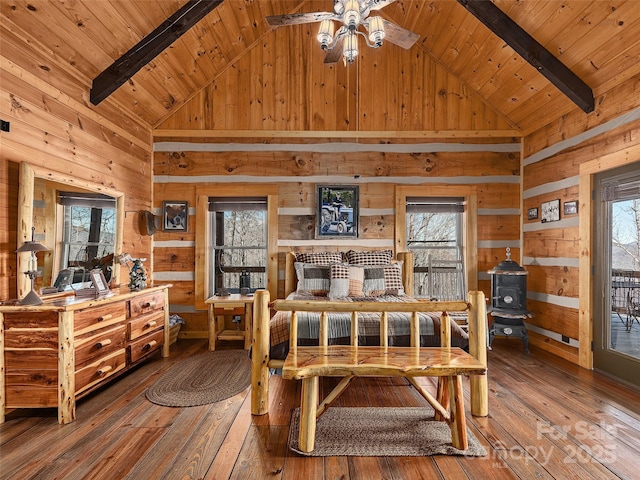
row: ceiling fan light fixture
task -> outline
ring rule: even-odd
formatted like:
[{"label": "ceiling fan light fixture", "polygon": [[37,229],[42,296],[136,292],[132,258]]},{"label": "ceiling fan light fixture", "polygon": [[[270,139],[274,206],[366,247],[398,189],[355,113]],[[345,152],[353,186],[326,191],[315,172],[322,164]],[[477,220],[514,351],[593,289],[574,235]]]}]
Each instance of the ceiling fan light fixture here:
[{"label": "ceiling fan light fixture", "polygon": [[334,35],[334,25],[331,20],[325,19],[320,24],[318,33],[317,38],[320,43],[323,50],[327,50],[333,41]]},{"label": "ceiling fan light fixture", "polygon": [[385,36],[384,24],[381,17],[377,16],[369,17],[368,25],[369,35],[369,39],[373,46],[377,48],[382,46],[382,42]]},{"label": "ceiling fan light fixture", "polygon": [[358,41],[356,33],[350,33],[345,36],[343,50],[343,56],[348,63],[353,63],[358,54]]}]

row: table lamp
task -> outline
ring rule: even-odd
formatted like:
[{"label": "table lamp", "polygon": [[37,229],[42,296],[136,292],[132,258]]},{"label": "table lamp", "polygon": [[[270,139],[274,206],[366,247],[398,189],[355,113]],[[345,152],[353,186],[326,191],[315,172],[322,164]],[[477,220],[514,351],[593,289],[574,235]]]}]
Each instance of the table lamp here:
[{"label": "table lamp", "polygon": [[37,262],[36,251],[47,251],[49,249],[40,243],[34,240],[35,231],[35,227],[32,227],[32,241],[25,241],[24,243],[16,252],[21,253],[26,252],[30,252],[28,267],[28,270],[23,273],[31,279],[31,290],[19,303],[22,305],[39,305],[43,303],[42,299],[38,295],[34,290],[34,281],[37,275]]}]

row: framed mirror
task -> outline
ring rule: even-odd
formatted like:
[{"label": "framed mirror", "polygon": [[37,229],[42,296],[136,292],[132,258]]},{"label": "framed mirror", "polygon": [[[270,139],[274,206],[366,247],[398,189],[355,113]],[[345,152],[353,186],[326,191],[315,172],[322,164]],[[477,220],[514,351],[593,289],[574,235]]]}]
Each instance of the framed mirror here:
[{"label": "framed mirror", "polygon": [[[39,276],[36,283],[39,287],[51,287],[61,270],[70,269],[74,272],[71,279],[72,283],[76,283],[78,272],[86,272],[86,277],[77,281],[90,281],[89,271],[96,266],[108,267],[114,277],[118,278],[120,265],[113,261],[114,255],[121,253],[124,223],[124,194],[99,184],[66,178],[61,174],[22,161],[20,166],[18,218],[18,246],[31,239],[33,226],[37,240],[50,249],[38,256],[38,266]],[[95,202],[76,215],[77,219],[74,227],[71,211],[74,200],[69,200],[70,197],[89,199]],[[17,288],[18,298],[22,298],[30,289],[29,279],[24,275],[17,275]],[[19,273],[28,269],[28,255],[18,254],[17,263]],[[112,216],[107,227],[107,218],[103,222],[102,215],[106,211],[105,217]],[[109,204],[111,208],[102,210],[102,206]],[[106,235],[94,234],[102,229]],[[85,221],[86,227],[77,223]],[[75,234],[68,233],[75,229]]]}]

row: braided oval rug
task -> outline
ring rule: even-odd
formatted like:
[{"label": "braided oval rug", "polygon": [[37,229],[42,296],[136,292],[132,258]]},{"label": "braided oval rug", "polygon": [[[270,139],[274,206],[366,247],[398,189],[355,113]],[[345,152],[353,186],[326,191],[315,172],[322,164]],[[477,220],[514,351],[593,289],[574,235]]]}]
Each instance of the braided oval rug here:
[{"label": "braided oval rug", "polygon": [[294,409],[291,420],[288,443],[290,450],[306,456],[419,456],[442,455],[485,456],[487,452],[472,432],[467,428],[467,433],[469,446],[467,450],[458,450],[452,446],[451,432],[447,423],[433,420],[434,411],[429,405],[422,407],[330,407],[317,421],[314,450],[310,452],[301,452],[298,447],[299,423],[300,408]]},{"label": "braided oval rug", "polygon": [[247,352],[243,350],[217,350],[198,354],[174,365],[145,392],[146,398],[152,403],[164,406],[177,407],[190,407],[218,402],[229,398],[245,390],[250,385],[251,371],[251,362]]}]

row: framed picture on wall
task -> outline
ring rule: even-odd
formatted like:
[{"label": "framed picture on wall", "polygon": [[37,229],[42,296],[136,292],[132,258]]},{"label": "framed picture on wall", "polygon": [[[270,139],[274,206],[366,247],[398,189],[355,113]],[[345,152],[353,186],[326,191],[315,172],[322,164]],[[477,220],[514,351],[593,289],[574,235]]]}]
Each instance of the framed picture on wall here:
[{"label": "framed picture on wall", "polygon": [[560,220],[560,199],[549,201],[541,204],[542,215],[541,222],[551,222]]},{"label": "framed picture on wall", "polygon": [[575,201],[572,201],[564,202],[564,215],[574,215],[578,213],[578,201],[573,200]]},{"label": "framed picture on wall", "polygon": [[188,201],[164,201],[162,211],[162,221],[163,231],[182,232],[186,232],[188,228]]},{"label": "framed picture on wall", "polygon": [[534,208],[530,208],[529,207],[527,216],[528,220],[533,220],[538,219],[538,208],[536,207]]},{"label": "framed picture on wall", "polygon": [[351,185],[317,185],[316,233],[316,238],[358,238],[359,205],[359,187]]}]

